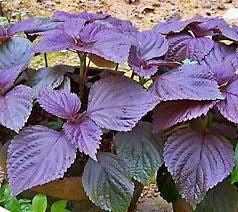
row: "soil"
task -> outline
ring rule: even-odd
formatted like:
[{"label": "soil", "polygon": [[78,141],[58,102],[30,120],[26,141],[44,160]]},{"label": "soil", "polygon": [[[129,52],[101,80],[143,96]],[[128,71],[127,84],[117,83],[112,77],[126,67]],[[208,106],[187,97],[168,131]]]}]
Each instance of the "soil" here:
[{"label": "soil", "polygon": [[[53,11],[62,10],[73,13],[84,12],[105,12],[111,15],[119,18],[131,20],[138,28],[142,30],[149,29],[159,22],[174,19],[186,19],[195,16],[209,16],[207,17],[223,16],[229,9],[238,7],[238,0],[51,0],[18,0],[8,1],[0,0],[0,2],[5,2],[0,10],[6,10],[20,13],[23,19],[30,17],[44,17],[52,15]],[[145,187],[138,202],[137,211],[140,212],[169,212],[173,211],[171,204],[169,204],[159,196],[156,185],[152,184],[149,186]]]}]

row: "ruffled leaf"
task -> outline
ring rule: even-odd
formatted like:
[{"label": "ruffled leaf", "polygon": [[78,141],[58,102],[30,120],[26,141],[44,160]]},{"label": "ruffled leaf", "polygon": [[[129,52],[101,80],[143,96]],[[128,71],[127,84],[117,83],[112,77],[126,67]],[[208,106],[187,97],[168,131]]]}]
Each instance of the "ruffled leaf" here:
[{"label": "ruffled leaf", "polygon": [[21,72],[23,68],[22,66],[16,66],[18,67],[13,67],[1,70],[0,71],[0,94],[4,94],[7,91],[12,87],[13,87],[14,83],[18,76]]},{"label": "ruffled leaf", "polygon": [[43,33],[56,28],[61,22],[55,20],[42,18],[36,18],[34,19],[28,19],[18,23],[10,25],[8,31],[9,29],[10,34],[12,35],[19,32],[23,32],[31,34],[38,34]]},{"label": "ruffled leaf", "polygon": [[71,93],[65,90],[54,90],[48,89],[43,91],[42,91],[38,97],[38,101],[42,108],[48,112],[58,117],[65,119],[74,119],[79,111],[81,106],[81,103],[77,95],[73,93]]},{"label": "ruffled leaf", "polygon": [[131,182],[129,173],[127,169],[126,163],[116,155],[109,153],[101,153],[97,156],[99,161],[96,161],[89,159],[84,169],[83,177],[82,179],[84,188],[86,193],[89,197],[91,201],[104,210],[119,212],[127,211],[128,208],[133,195],[134,187],[133,183]]},{"label": "ruffled leaf", "polygon": [[74,146],[68,141],[63,133],[52,130],[46,127],[37,125],[38,126],[31,126],[26,128],[17,135],[12,141],[9,147],[7,165],[9,181],[14,195],[18,194],[25,190],[29,189],[35,186],[44,184],[53,180],[63,177],[64,174],[74,161],[76,157],[76,150]]},{"label": "ruffled leaf", "polygon": [[168,43],[164,36],[154,30],[150,30],[146,31],[140,32],[137,35],[137,45],[132,47],[130,51],[129,58],[128,62],[132,69],[141,76],[149,76],[153,74],[157,71],[157,67],[156,66],[152,66],[148,64],[148,61],[154,58],[159,57],[163,55],[167,52],[168,48]]},{"label": "ruffled leaf", "polygon": [[162,140],[152,134],[152,125],[147,122],[140,122],[132,131],[128,132],[123,132],[117,133],[115,138],[117,154],[125,161],[128,166],[131,176],[136,180],[140,182],[145,185],[151,181],[155,175],[156,172],[163,163],[163,159],[162,155],[163,145]]},{"label": "ruffled leaf", "polygon": [[224,137],[204,132],[199,132],[189,129],[185,129],[177,132],[170,136],[165,144],[164,155],[165,163],[174,179],[182,196],[189,202],[194,205],[202,200],[208,190],[227,177],[232,170],[234,163],[234,153],[231,144]]},{"label": "ruffled leaf", "polygon": [[173,61],[177,61],[181,62],[187,58],[193,60],[201,61],[212,49],[214,45],[214,41],[209,38],[205,37],[201,37],[197,38],[189,35],[187,34],[179,34],[181,35],[176,35],[168,37],[169,45],[169,49],[166,58]]},{"label": "ruffled leaf", "polygon": [[0,45],[0,69],[5,69],[21,65],[25,67],[29,64],[34,55],[32,43],[27,39],[18,37],[13,37],[10,41]]},{"label": "ruffled leaf", "polygon": [[33,104],[32,92],[32,88],[23,85],[19,85],[14,88],[7,93],[3,96],[0,96],[0,123],[4,126],[13,130],[17,132],[24,126],[31,112]]},{"label": "ruffled leaf", "polygon": [[193,26],[203,22],[205,20],[202,18],[193,18],[188,20],[182,21],[180,20],[168,21],[160,23],[154,27],[154,29],[162,34],[166,34],[165,35],[173,33],[178,33],[184,30],[185,29],[189,29],[190,26]]},{"label": "ruffled leaf", "polygon": [[154,131],[158,132],[159,131],[164,130],[178,123],[190,120],[207,114],[210,108],[214,107],[214,102],[210,101],[205,101],[179,100],[177,101],[173,101],[163,102],[158,105],[154,111],[153,116],[153,127]]},{"label": "ruffled leaf", "polygon": [[151,94],[145,90],[139,85],[135,82],[126,78],[122,77],[110,77],[99,80],[95,83],[91,88],[89,95],[88,106],[87,112],[91,119],[95,121],[97,125],[103,128],[121,131],[128,131],[133,128],[138,121],[149,111],[153,109],[157,102],[155,96]]},{"label": "ruffled leaf", "polygon": [[225,97],[225,100],[223,100],[217,103],[216,105],[221,114],[228,120],[237,124],[238,122],[238,112],[237,114],[238,108],[238,78],[236,77],[233,81],[228,84],[224,90],[223,88],[223,92],[222,92]]},{"label": "ruffled leaf", "polygon": [[218,88],[218,86],[213,76],[209,71],[207,67],[199,65],[185,65],[173,71],[164,74],[158,77],[152,87],[152,93],[157,94],[160,99],[164,101],[173,100],[214,100],[223,98]]},{"label": "ruffled leaf", "polygon": [[99,147],[100,142],[102,133],[99,127],[91,120],[86,118],[82,118],[77,121],[73,122],[66,122],[63,127],[66,135],[69,140],[75,147],[79,149],[79,151],[84,153],[89,156],[95,160],[97,160],[96,156],[97,150]]},{"label": "ruffled leaf", "polygon": [[53,89],[56,88],[62,84],[65,78],[65,74],[73,72],[75,68],[71,66],[63,65],[57,65],[53,67],[48,67],[42,68],[36,71],[35,72],[31,80],[31,83],[30,83],[32,87],[34,92],[34,96],[37,97],[41,91],[45,89],[45,88],[49,88]]}]

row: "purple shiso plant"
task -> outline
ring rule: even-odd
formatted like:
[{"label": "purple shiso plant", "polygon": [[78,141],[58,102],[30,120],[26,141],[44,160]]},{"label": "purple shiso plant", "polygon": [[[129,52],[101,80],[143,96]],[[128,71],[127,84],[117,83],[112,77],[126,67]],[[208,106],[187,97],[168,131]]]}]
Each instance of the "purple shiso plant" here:
[{"label": "purple shiso plant", "polygon": [[[113,211],[127,211],[133,196],[136,181],[146,186],[157,175],[158,187],[162,196],[172,202],[182,197],[197,211],[216,210],[219,204],[219,211],[236,211],[238,202],[235,184],[238,180],[238,146],[236,149],[238,116],[238,77],[236,71],[238,64],[237,52],[238,30],[236,26],[231,27],[223,19],[198,17],[183,21],[179,20],[160,23],[150,30],[138,31],[130,21],[117,19],[106,14],[93,14],[89,13],[71,14],[64,12],[56,12],[51,19],[31,19],[0,28],[0,114],[1,132],[11,136],[1,140],[8,145],[6,174],[13,194],[17,195],[35,186],[41,185],[69,175],[73,163],[83,166],[82,182],[85,191],[91,201],[104,210]],[[43,67],[37,70],[30,69],[29,65],[35,55],[66,50],[80,58],[78,67],[65,64],[58,64],[52,67]],[[90,63],[96,58],[98,64],[112,64],[112,68],[90,67]],[[126,65],[131,72],[131,76],[127,73],[120,71],[120,65]]]}]

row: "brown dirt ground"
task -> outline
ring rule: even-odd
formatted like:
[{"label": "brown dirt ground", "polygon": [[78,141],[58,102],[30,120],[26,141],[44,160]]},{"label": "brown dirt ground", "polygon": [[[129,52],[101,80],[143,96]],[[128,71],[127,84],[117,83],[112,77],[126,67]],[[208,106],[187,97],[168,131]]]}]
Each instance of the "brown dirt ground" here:
[{"label": "brown dirt ground", "polygon": [[[113,16],[124,19],[130,19],[140,30],[149,29],[157,23],[166,20],[173,18],[179,18],[186,19],[196,15],[209,16],[221,16],[230,8],[238,8],[238,0],[51,0],[53,1],[45,0],[12,0],[5,4],[3,9],[7,10],[20,12],[23,18],[32,17],[41,17],[50,16],[54,11],[61,10],[74,13],[87,11],[88,12],[105,12]],[[140,212],[163,212],[169,212],[173,211],[171,205],[162,199],[158,194],[156,186],[153,184],[145,188],[139,200],[137,211]],[[130,1],[135,3],[128,3]]]}]

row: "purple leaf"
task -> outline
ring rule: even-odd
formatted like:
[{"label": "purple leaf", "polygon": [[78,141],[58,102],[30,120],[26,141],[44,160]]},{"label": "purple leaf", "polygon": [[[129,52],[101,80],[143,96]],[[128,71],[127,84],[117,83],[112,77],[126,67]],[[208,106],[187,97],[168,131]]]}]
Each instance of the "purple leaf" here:
[{"label": "purple leaf", "polygon": [[72,73],[75,69],[74,67],[66,65],[57,65],[53,67],[45,67],[35,71],[30,83],[32,87],[34,92],[34,96],[37,97],[41,91],[47,88],[49,88],[53,89],[59,87],[63,82],[65,78],[65,74],[68,73]]},{"label": "purple leaf", "polygon": [[101,13],[84,13],[76,14],[72,14],[62,11],[56,11],[53,16],[54,19],[61,21],[66,21],[70,19],[85,19],[83,20],[87,23],[91,23],[98,20],[103,20],[110,16],[109,15]]},{"label": "purple leaf", "polygon": [[235,79],[225,86],[225,90],[224,88],[222,93],[225,97],[225,100],[223,100],[217,103],[216,105],[221,114],[228,120],[237,124],[238,122],[238,100],[238,79],[236,76]]},{"label": "purple leaf", "polygon": [[238,32],[235,30],[236,29],[231,27],[227,24],[223,24],[218,27],[221,32],[222,35],[226,38],[232,41],[238,42]]},{"label": "purple leaf", "polygon": [[5,69],[21,65],[25,67],[29,64],[34,55],[33,48],[31,42],[27,39],[18,37],[14,37],[8,42],[1,45],[0,46],[0,69]]},{"label": "purple leaf", "polygon": [[10,25],[8,29],[11,35],[13,35],[19,32],[23,32],[31,34],[41,34],[48,31],[55,29],[61,22],[55,20],[38,18],[39,19],[28,19],[18,23]]},{"label": "purple leaf", "polygon": [[119,32],[132,36],[135,36],[137,34],[137,30],[136,28],[132,23],[132,22],[128,20],[124,20],[113,17],[109,16],[111,17],[109,17],[105,19],[101,23],[106,25],[107,27],[112,28],[118,31]]},{"label": "purple leaf", "polygon": [[193,205],[196,204],[202,200],[208,190],[220,182],[230,174],[234,165],[234,154],[232,146],[224,137],[204,132],[197,132],[190,129],[185,129],[177,132],[168,138],[168,140],[165,145],[164,156],[165,163],[173,177],[183,198],[184,198]]},{"label": "purple leaf", "polygon": [[221,44],[215,43],[215,44],[211,52],[206,56],[205,57],[203,61],[201,61],[201,64],[205,64],[209,66],[212,72],[213,72],[218,83],[220,85],[227,83],[229,80],[235,76],[235,66],[234,68],[236,61],[236,57],[234,57],[234,49],[231,48],[223,44]]},{"label": "purple leaf", "polygon": [[196,25],[204,21],[203,18],[195,18],[191,19],[183,21],[180,20],[170,21],[160,23],[154,27],[154,29],[162,34],[165,34],[178,33],[182,31],[190,26]]},{"label": "purple leaf", "polygon": [[100,142],[102,133],[99,127],[91,120],[87,118],[82,118],[74,122],[66,122],[63,127],[65,133],[67,137],[75,147],[79,149],[79,151],[85,153],[85,154],[90,156],[92,159],[97,160],[96,156],[97,150],[99,147]]},{"label": "purple leaf", "polygon": [[6,69],[0,70],[0,94],[4,94],[7,91],[12,87],[13,87],[15,81],[21,72],[22,70],[22,66],[16,66],[18,67],[14,67]]},{"label": "purple leaf", "polygon": [[177,101],[173,101],[163,102],[158,105],[154,111],[153,116],[153,127],[155,132],[159,132],[160,131],[168,128],[178,123],[190,120],[199,117],[208,113],[209,109],[213,107],[215,103],[212,101],[201,101],[183,100],[179,100]]},{"label": "purple leaf", "polygon": [[74,42],[73,38],[71,36],[59,29],[48,32],[44,37],[43,37],[35,47],[34,50],[36,53],[49,52],[64,50],[65,49],[70,48],[70,44]]},{"label": "purple leaf", "polygon": [[105,25],[97,23],[88,24],[82,27],[82,23],[80,27],[68,27],[75,24],[73,21],[70,25],[66,22],[63,29],[54,30],[52,33],[48,33],[37,45],[35,49],[36,52],[46,52],[57,51],[69,48],[74,49],[78,51],[83,52],[95,54],[104,58],[108,60],[113,61],[119,63],[123,63],[127,60],[129,53],[129,49],[131,45],[132,41],[130,37],[121,33],[117,32],[112,29],[108,29]]},{"label": "purple leaf", "polygon": [[218,134],[220,134],[231,140],[236,139],[237,139],[238,135],[238,131],[237,128],[231,125],[228,125],[224,123],[213,123],[212,127],[212,131]]},{"label": "purple leaf", "polygon": [[210,100],[223,99],[223,98],[218,88],[218,86],[213,76],[209,71],[209,70],[206,66],[196,65],[185,65],[173,71],[164,74],[158,77],[152,87],[152,93],[157,94],[160,99],[164,101],[171,100]]},{"label": "purple leaf", "polygon": [[9,182],[12,189],[12,192],[15,196],[25,190],[29,189],[35,186],[44,184],[64,176],[64,174],[74,161],[76,157],[76,150],[74,146],[67,140],[65,136],[62,132],[58,132],[43,126],[32,126],[26,128],[17,135],[12,141],[9,147],[8,153],[7,166]]},{"label": "purple leaf", "polygon": [[180,35],[175,35],[168,37],[169,47],[168,54],[167,52],[166,58],[173,61],[177,61],[181,62],[187,58],[193,60],[201,61],[212,49],[214,45],[214,41],[209,38],[205,37],[201,37],[197,38],[187,34],[178,34]]},{"label": "purple leaf", "polygon": [[78,112],[79,112],[81,105],[80,99],[78,98],[76,94],[68,92],[69,91],[63,90],[55,90],[47,89],[43,91],[42,91],[38,97],[38,101],[42,108],[48,112],[58,117],[65,119],[74,120],[76,117]]},{"label": "purple leaf", "polygon": [[0,123],[4,126],[13,130],[17,132],[23,127],[27,120],[30,114],[31,113],[33,100],[32,95],[32,89],[29,87],[23,85],[19,85],[14,88],[4,95],[5,96],[0,96]]},{"label": "purple leaf", "polygon": [[89,94],[88,107],[87,111],[91,119],[95,121],[98,126],[109,129],[121,131],[127,131],[132,129],[135,125],[146,113],[154,108],[157,102],[155,96],[151,94],[135,82],[129,79],[122,77],[108,77],[98,81],[92,86]]},{"label": "purple leaf", "polygon": [[141,76],[150,76],[155,73],[156,73],[157,69],[157,66],[152,66],[148,64],[148,61],[155,58],[159,57],[163,55],[167,52],[168,48],[168,44],[167,41],[164,36],[154,30],[150,30],[146,31],[140,32],[137,35],[137,45],[132,47],[130,51],[129,58],[128,62],[132,69],[134,71]]}]

